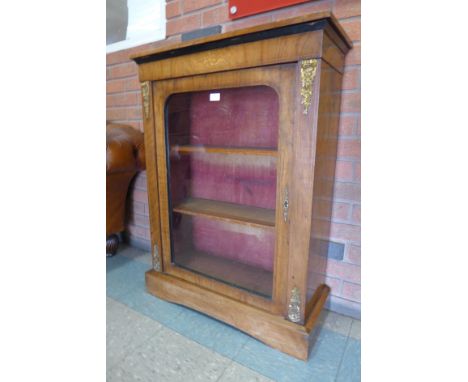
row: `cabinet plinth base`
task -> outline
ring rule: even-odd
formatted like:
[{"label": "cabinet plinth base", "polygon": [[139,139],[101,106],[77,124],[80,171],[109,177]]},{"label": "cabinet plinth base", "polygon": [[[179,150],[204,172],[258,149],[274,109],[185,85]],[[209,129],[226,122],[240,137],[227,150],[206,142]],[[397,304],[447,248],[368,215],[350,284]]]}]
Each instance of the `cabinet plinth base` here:
[{"label": "cabinet plinth base", "polygon": [[206,314],[235,327],[272,347],[299,359],[308,360],[309,340],[309,335],[312,330],[329,293],[330,288],[324,284],[319,287],[308,304],[306,310],[307,315],[305,325],[292,323],[284,318],[243,303],[168,274],[152,271],[146,272],[146,287],[150,293],[164,300],[183,305]]}]

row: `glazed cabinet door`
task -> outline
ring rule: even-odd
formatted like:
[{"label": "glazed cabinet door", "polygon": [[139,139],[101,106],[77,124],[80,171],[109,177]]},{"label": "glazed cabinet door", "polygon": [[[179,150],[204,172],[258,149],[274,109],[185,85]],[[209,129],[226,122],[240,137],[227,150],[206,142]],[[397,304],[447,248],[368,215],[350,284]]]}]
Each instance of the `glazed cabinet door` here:
[{"label": "glazed cabinet door", "polygon": [[288,186],[292,153],[290,148],[291,130],[293,123],[293,100],[297,65],[293,64],[280,65],[224,72],[154,82],[152,88],[154,113],[155,143],[156,147],[161,238],[162,271],[249,304],[283,315],[287,304],[288,245]]}]

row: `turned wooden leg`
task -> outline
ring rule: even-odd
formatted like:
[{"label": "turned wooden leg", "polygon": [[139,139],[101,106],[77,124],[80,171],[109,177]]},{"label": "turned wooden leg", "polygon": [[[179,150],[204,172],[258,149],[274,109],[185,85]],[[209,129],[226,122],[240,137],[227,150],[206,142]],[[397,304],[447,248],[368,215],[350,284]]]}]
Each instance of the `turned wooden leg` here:
[{"label": "turned wooden leg", "polygon": [[118,247],[119,243],[119,239],[117,235],[115,234],[111,234],[113,235],[108,236],[106,240],[106,256],[109,257],[113,256],[116,254]]}]

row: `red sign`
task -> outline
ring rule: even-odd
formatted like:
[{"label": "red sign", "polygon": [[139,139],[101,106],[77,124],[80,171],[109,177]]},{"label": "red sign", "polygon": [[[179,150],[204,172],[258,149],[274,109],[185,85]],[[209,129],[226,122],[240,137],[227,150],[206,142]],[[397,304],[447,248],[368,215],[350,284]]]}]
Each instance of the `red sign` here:
[{"label": "red sign", "polygon": [[231,19],[235,19],[276,9],[296,4],[303,3],[310,0],[229,0],[229,16]]}]

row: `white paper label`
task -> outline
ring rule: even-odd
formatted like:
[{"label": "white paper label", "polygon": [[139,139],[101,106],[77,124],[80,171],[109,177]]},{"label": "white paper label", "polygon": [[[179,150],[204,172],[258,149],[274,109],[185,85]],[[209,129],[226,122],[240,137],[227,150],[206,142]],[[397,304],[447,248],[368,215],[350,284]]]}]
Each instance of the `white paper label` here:
[{"label": "white paper label", "polygon": [[220,93],[210,93],[210,101],[220,101]]}]

